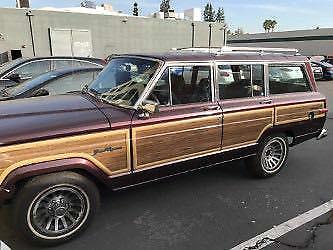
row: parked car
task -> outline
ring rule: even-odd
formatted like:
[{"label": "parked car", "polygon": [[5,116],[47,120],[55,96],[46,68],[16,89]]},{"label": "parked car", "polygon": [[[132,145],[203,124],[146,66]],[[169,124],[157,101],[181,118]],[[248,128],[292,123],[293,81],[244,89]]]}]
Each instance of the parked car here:
[{"label": "parked car", "polygon": [[57,95],[66,93],[74,91],[78,91],[82,90],[84,86],[88,84],[94,80],[98,74],[103,68],[101,67],[95,67],[91,68],[69,68],[52,71],[41,75],[33,79],[20,84],[16,86],[4,89],[0,93],[0,101],[40,96]]},{"label": "parked car", "polygon": [[32,58],[22,58],[0,65],[0,89],[12,86],[34,78],[44,73],[54,70],[66,68],[81,67],[100,67],[105,65],[105,61],[101,59],[94,58],[76,57],[36,57]]},{"label": "parked car", "polygon": [[314,64],[322,68],[323,74],[323,79],[328,80],[329,80],[333,79],[333,65],[329,63],[325,62],[311,62]]},{"label": "parked car", "polygon": [[289,148],[312,138],[321,139],[327,135],[324,125],[327,113],[325,97],[319,93],[313,76],[310,62],[304,57],[264,53],[225,52],[217,53],[196,53],[179,51],[162,54],[137,54],[114,56],[85,92],[81,93],[7,101],[0,104],[0,201],[13,201],[13,225],[17,226],[20,233],[32,240],[46,244],[60,243],[71,238],[87,227],[96,212],[100,199],[98,186],[103,187],[102,183],[114,190],[130,187],[197,169],[214,166],[216,162],[227,162],[233,160],[244,159],[251,173],[257,177],[270,177],[276,175],[286,166]]},{"label": "parked car", "polygon": [[311,62],[311,64],[313,71],[314,76],[316,80],[321,80],[323,77],[323,71],[322,66],[321,66],[315,62]]}]

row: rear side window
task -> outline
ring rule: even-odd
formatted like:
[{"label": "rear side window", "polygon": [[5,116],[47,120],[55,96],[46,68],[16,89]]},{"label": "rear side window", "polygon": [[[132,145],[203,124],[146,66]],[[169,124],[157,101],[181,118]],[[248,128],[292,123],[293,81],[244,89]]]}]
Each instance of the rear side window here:
[{"label": "rear side window", "polygon": [[265,96],[264,77],[264,65],[218,65],[218,75],[217,79],[219,91],[219,95],[220,99],[224,99],[245,98],[257,96]]},{"label": "rear side window", "polygon": [[270,94],[280,94],[287,93],[302,92],[306,92],[311,91],[310,85],[304,69],[302,66],[291,66],[273,65],[269,65],[269,88]]}]

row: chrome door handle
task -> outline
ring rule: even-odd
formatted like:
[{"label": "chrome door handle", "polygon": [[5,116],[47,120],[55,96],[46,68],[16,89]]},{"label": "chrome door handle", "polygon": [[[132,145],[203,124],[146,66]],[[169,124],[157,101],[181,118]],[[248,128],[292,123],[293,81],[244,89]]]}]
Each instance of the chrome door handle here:
[{"label": "chrome door handle", "polygon": [[266,100],[261,101],[258,103],[263,104],[271,104],[272,102],[272,100],[268,99]]},{"label": "chrome door handle", "polygon": [[215,111],[221,110],[221,107],[219,106],[208,106],[204,108],[204,109],[208,111],[211,110],[217,110]]}]

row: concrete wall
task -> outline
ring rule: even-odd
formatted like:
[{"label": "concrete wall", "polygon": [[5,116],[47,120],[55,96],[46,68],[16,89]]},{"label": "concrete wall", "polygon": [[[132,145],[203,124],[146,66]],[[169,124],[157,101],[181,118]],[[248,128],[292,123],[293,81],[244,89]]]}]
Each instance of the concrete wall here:
[{"label": "concrete wall", "polygon": [[251,46],[262,47],[271,47],[294,48],[298,48],[302,54],[307,55],[333,55],[333,29],[317,29],[315,30],[304,30],[284,32],[263,33],[253,34],[246,34],[238,36],[230,37],[229,36],[228,43],[231,46],[246,46],[253,47]]},{"label": "concrete wall", "polygon": [[[104,15],[72,13],[38,10],[31,10],[31,17],[36,55],[39,56],[45,56],[50,55],[50,49],[49,28],[66,29],[86,29],[91,31],[92,36],[93,56],[103,58],[110,54],[117,53],[146,52],[160,52],[169,50],[174,47],[190,47],[192,44],[192,22],[181,20],[162,20],[150,18],[134,17],[124,17]],[[0,52],[12,49],[22,49],[23,56],[33,56],[33,51],[28,18],[26,15],[27,10],[21,9],[16,9],[0,8],[0,32],[5,39],[0,40]],[[195,28],[195,46],[208,46],[209,32],[209,24],[201,22],[194,22]],[[212,24],[212,46],[221,46],[223,39],[223,24]]]}]

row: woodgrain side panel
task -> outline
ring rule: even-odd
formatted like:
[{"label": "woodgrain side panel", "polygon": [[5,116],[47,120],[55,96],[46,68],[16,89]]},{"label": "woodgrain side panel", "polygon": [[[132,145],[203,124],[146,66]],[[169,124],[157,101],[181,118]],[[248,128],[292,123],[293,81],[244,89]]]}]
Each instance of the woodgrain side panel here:
[{"label": "woodgrain side panel", "polygon": [[246,111],[237,111],[225,114],[223,122],[223,131],[222,150],[246,145],[256,143],[257,141],[265,130],[273,126],[274,110],[273,108],[267,108],[263,109],[254,110]]},{"label": "woodgrain side panel", "polygon": [[[112,175],[130,171],[130,156],[129,152],[130,146],[129,130],[126,129],[122,130],[97,133],[85,135],[75,136],[30,143],[4,147],[0,147],[0,173],[6,174],[12,170],[21,166],[36,163],[59,159],[64,159],[74,157],[84,158],[91,161],[109,175]],[[117,149],[110,152],[107,150],[103,152],[104,149],[111,146]],[[96,154],[95,150],[100,151]]]},{"label": "woodgrain side panel", "polygon": [[276,108],[276,115],[275,120],[276,125],[279,125],[289,123],[302,121],[307,120],[309,120],[309,116],[312,111],[314,114],[314,118],[318,118],[323,117],[326,115],[322,113],[319,111],[325,107],[325,103],[323,102],[311,102],[313,103],[296,104],[292,105],[282,106]]},{"label": "woodgrain side panel", "polygon": [[172,122],[168,122],[160,124],[143,126],[137,128],[133,128],[133,140],[134,162],[134,168],[139,169],[181,159],[188,157],[221,150],[221,141],[222,129],[221,116],[215,116],[201,118],[188,119]]}]

